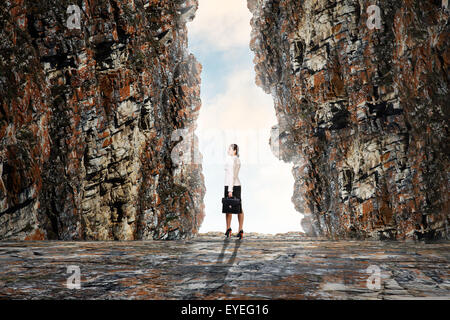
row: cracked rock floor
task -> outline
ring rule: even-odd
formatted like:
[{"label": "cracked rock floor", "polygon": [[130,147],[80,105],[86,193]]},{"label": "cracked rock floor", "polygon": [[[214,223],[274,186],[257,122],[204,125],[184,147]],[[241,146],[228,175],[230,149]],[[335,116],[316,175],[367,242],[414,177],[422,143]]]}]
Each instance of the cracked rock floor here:
[{"label": "cracked rock floor", "polygon": [[[235,239],[225,240],[222,233],[206,233],[189,240],[159,241],[92,241],[75,242],[55,241],[0,241],[0,299],[450,299],[450,280],[449,275],[450,241],[431,242],[353,241],[335,241],[304,238],[294,233],[275,235],[249,234],[241,241]],[[80,270],[80,288],[68,288],[75,283],[76,274],[68,266],[74,266]]]}]

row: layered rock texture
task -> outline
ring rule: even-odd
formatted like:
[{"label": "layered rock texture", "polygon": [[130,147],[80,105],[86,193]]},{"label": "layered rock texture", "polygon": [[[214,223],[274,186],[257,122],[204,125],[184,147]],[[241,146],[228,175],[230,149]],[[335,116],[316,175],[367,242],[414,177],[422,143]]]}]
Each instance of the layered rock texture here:
[{"label": "layered rock texture", "polygon": [[204,216],[203,198],[205,191],[201,167],[201,155],[197,154],[194,161],[177,161],[189,156],[189,148],[196,150],[195,124],[201,104],[199,96],[201,66],[187,50],[187,21],[193,19],[198,5],[197,1],[147,0],[8,0],[1,3],[0,21],[0,239],[60,239],[64,240],[135,239],[166,239],[185,238],[197,233]]},{"label": "layered rock texture", "polygon": [[[153,299],[219,300],[286,299],[352,299],[359,300],[450,299],[450,277],[449,273],[450,245],[448,241],[348,241],[336,241],[312,239],[295,233],[272,235],[246,233],[244,240],[224,239],[221,233],[198,234],[194,239],[167,241],[85,241],[81,242],[61,241],[0,241],[0,298],[5,299]],[[169,308],[165,313],[166,319],[180,319],[180,314],[171,313],[179,308]],[[79,267],[79,288],[69,286],[76,284],[76,269],[70,266]],[[271,319],[278,318],[275,310],[270,309]]]},{"label": "layered rock texture", "polygon": [[449,100],[449,79],[447,73],[450,61],[449,40],[449,16],[447,1],[438,1],[298,0],[248,0],[248,8],[253,13],[251,47],[255,54],[256,83],[273,96],[278,122],[272,129],[271,146],[280,159],[294,164],[292,171],[295,177],[293,201],[297,210],[306,215],[301,224],[307,234],[338,238],[413,239],[450,237],[448,189],[449,150],[448,135]]}]

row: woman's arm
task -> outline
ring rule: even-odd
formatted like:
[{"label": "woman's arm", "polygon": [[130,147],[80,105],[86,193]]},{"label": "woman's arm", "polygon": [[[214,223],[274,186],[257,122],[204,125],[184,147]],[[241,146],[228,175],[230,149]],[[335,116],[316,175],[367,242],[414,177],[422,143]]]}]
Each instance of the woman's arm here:
[{"label": "woman's arm", "polygon": [[233,189],[234,181],[236,180],[238,173],[240,165],[239,166],[238,160],[236,157],[233,162],[232,175],[232,179],[231,190]]}]

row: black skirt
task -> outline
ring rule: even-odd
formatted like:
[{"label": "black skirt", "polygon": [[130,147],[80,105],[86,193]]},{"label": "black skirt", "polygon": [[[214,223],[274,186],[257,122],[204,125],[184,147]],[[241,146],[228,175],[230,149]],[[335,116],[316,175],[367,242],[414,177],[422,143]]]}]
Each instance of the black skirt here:
[{"label": "black skirt", "polygon": [[[242,213],[242,206],[241,191],[241,187],[240,185],[238,186],[233,186],[233,196],[237,198],[241,199],[241,203],[239,213]],[[224,197],[228,197],[228,186],[224,186]],[[222,203],[222,213],[229,213],[231,212],[226,212],[226,209],[224,205]]]}]

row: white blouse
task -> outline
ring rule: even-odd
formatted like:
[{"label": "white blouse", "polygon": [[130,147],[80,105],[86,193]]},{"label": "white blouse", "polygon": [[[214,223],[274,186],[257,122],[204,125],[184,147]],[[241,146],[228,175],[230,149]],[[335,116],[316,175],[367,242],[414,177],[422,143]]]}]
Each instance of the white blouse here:
[{"label": "white blouse", "polygon": [[240,158],[235,155],[231,156],[227,155],[225,163],[225,186],[228,186],[228,190],[232,192],[233,186],[240,186],[241,184],[238,175],[241,163],[240,162]]}]

